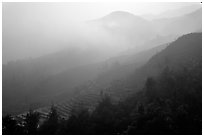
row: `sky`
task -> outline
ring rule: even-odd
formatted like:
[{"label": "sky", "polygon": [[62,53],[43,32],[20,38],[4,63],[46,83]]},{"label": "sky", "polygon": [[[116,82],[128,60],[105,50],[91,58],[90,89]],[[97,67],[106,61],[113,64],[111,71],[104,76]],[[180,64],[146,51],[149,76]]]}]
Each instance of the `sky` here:
[{"label": "sky", "polygon": [[2,24],[3,38],[2,47],[3,59],[3,63],[6,63],[8,61],[25,58],[38,56],[42,55],[46,53],[52,52],[58,49],[56,46],[58,41],[48,41],[56,37],[55,33],[57,34],[63,32],[68,26],[72,26],[77,22],[81,22],[95,19],[100,18],[114,11],[126,11],[132,13],[136,15],[153,14],[157,15],[169,10],[173,10],[193,5],[197,5],[200,3],[188,3],[190,2],[182,3],[177,2],[175,3],[136,3],[126,3],[122,2],[104,3],[96,2],[98,3],[84,2],[86,3],[81,2],[73,3],[75,2],[61,3],[27,3],[20,2],[16,3],[3,3],[2,8]]},{"label": "sky", "polygon": [[130,12],[136,15],[151,14],[157,14],[170,10],[181,8],[187,6],[199,4],[197,3],[186,2],[184,3],[178,2],[170,3],[165,2],[163,3],[156,2],[152,3],[148,2],[149,3],[137,3],[131,2],[127,3],[121,2],[116,3],[114,2],[105,3],[101,2],[93,3],[95,2],[79,2],[73,3],[75,2],[59,3],[26,3],[20,2],[22,3],[3,3],[3,17],[8,18],[9,18],[13,21],[15,21],[14,19],[19,19],[16,21],[24,20],[29,20],[33,19],[38,20],[38,19],[51,20],[55,19],[60,20],[71,19],[69,20],[76,21],[81,21],[94,19],[99,18],[109,13],[117,10]]}]

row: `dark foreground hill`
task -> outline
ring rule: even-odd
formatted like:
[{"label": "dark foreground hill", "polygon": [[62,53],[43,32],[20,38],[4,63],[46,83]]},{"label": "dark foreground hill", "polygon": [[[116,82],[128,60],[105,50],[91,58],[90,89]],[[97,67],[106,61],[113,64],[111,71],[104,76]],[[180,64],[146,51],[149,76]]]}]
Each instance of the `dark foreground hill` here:
[{"label": "dark foreground hill", "polygon": [[202,33],[191,33],[193,34],[188,34],[178,38],[177,40],[173,42],[165,49],[151,58],[148,63],[146,63],[143,67],[138,69],[129,79],[130,81],[129,80],[130,83],[134,81],[133,85],[141,85],[140,81],[141,82],[145,81],[147,77],[154,76],[161,74],[162,70],[168,67],[174,70],[180,70],[184,68],[190,68],[194,66],[195,65],[201,65],[202,59]]}]

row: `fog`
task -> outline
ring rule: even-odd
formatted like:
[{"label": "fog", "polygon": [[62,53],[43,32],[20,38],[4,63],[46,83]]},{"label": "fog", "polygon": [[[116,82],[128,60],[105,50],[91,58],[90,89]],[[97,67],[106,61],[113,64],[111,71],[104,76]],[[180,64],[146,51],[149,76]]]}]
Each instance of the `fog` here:
[{"label": "fog", "polygon": [[[2,74],[3,114],[19,114],[30,109],[31,105],[35,109],[48,106],[52,102],[60,103],[76,96],[83,94],[93,94],[97,96],[101,91],[108,92],[112,88],[116,91],[125,93],[124,97],[129,94],[129,91],[136,91],[143,86],[143,83],[148,74],[155,75],[158,69],[162,68],[163,64],[172,63],[165,57],[173,58],[173,53],[177,48],[170,49],[170,53],[167,51],[160,55],[160,52],[165,51],[171,43],[175,41],[184,35],[189,35],[189,33],[198,33],[202,32],[202,10],[201,3],[195,3],[3,3],[2,38],[3,57]],[[200,38],[200,34],[194,34],[192,40],[194,43],[196,38]],[[187,56],[191,47],[182,52]],[[178,61],[187,60],[178,55]],[[116,99],[120,98],[121,94],[116,94]],[[186,44],[186,38],[180,42]],[[179,47],[177,52],[183,51]]]},{"label": "fog", "polygon": [[[136,43],[131,43],[129,37],[127,39],[116,32],[113,33],[106,29],[93,23],[87,23],[101,18],[115,11],[125,11],[137,15],[147,17],[151,20],[153,15],[160,15],[163,13],[177,9],[183,9],[183,14],[192,11],[192,10],[200,7],[199,3],[135,3],[3,3],[3,65],[9,61],[15,61],[21,59],[25,59],[34,58],[61,50],[65,48],[73,47],[84,48],[96,48],[99,50],[104,50],[104,56],[108,57],[113,56],[132,47]],[[144,41],[136,41],[139,46],[144,43]],[[116,27],[112,22],[112,28]],[[121,25],[131,25],[127,23]],[[153,39],[154,37],[149,37],[149,39]],[[83,44],[85,40],[87,44]],[[124,34],[124,32],[118,32]],[[141,48],[136,50],[142,50]],[[111,24],[110,20],[109,25]],[[167,18],[168,14],[166,14]]]}]

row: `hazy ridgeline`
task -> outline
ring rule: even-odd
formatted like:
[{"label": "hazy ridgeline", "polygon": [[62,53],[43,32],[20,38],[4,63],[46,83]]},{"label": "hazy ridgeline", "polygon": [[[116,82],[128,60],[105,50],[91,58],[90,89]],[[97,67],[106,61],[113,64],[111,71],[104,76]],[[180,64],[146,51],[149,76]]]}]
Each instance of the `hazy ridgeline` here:
[{"label": "hazy ridgeline", "polygon": [[[202,9],[199,3],[192,3],[186,6],[182,6],[163,11],[156,15],[140,15],[126,11],[114,11],[97,18],[84,21],[75,20],[76,16],[69,14],[67,20],[63,9],[63,5],[31,3],[25,5],[17,3],[3,3],[3,53],[2,76],[2,92],[3,134],[107,134],[202,134]],[[31,8],[26,10],[26,6]],[[170,5],[173,3],[165,3]],[[68,4],[64,4],[65,8]],[[20,11],[15,14],[18,9]]]}]

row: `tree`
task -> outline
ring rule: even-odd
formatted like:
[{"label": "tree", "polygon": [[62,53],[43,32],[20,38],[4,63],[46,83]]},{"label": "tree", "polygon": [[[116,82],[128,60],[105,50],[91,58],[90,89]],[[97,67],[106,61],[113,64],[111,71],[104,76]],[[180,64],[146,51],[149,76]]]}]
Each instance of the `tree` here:
[{"label": "tree", "polygon": [[39,125],[38,125],[40,117],[40,114],[37,112],[32,111],[34,110],[30,110],[27,114],[26,116],[25,123],[26,134],[28,134],[32,135],[37,134],[37,129]]},{"label": "tree", "polygon": [[23,128],[17,125],[17,121],[13,118],[12,119],[11,115],[5,115],[7,116],[3,117],[2,122],[2,134],[5,135],[14,135],[23,134],[24,132],[23,133]]},{"label": "tree", "polygon": [[58,130],[59,122],[59,116],[57,112],[57,110],[54,105],[52,105],[50,111],[50,112],[47,119],[40,128],[39,133],[40,131],[40,135],[41,134],[51,135],[56,134],[57,130]]},{"label": "tree", "polygon": [[115,108],[111,101],[110,97],[107,95],[105,95],[102,99],[102,100],[96,108],[93,113],[91,118],[94,126],[93,125],[92,133],[95,134],[100,134],[106,135],[111,134],[115,134],[115,130],[114,126],[115,122]]},{"label": "tree", "polygon": [[145,91],[146,95],[150,101],[155,98],[156,94],[156,82],[152,77],[148,77],[150,78],[147,78],[145,85]]},{"label": "tree", "polygon": [[76,135],[83,135],[90,134],[90,125],[91,127],[90,115],[88,111],[89,110],[85,108],[81,108],[83,109],[77,111],[77,113],[73,113],[69,118],[67,121],[66,128],[64,129],[66,129],[65,133],[67,134]]}]

